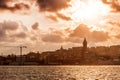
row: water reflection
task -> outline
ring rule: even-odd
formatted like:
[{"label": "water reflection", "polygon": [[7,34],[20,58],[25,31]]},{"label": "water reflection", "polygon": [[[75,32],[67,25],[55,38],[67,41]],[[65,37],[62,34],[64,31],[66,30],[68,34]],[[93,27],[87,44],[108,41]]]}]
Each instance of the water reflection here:
[{"label": "water reflection", "polygon": [[120,67],[118,66],[25,66],[21,67],[17,66],[7,66],[9,67],[4,66],[2,67],[0,67],[0,80],[120,80]]}]

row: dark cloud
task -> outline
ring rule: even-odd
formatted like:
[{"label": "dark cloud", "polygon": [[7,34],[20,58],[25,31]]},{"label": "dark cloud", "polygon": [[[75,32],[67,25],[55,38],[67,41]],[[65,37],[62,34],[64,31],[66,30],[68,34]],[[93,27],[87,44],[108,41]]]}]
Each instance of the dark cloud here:
[{"label": "dark cloud", "polygon": [[59,43],[63,42],[63,38],[59,35],[53,34],[48,34],[44,35],[44,37],[42,39],[42,41],[46,42]]},{"label": "dark cloud", "polygon": [[54,21],[57,22],[59,18],[60,19],[67,21],[71,20],[71,18],[66,16],[66,15],[58,13],[55,14],[57,15],[51,15],[46,17],[49,18]]},{"label": "dark cloud", "polygon": [[9,30],[13,31],[18,29],[19,25],[17,22],[11,21],[5,21],[1,23],[0,24],[0,29],[1,31],[5,31]]},{"label": "dark cloud", "polygon": [[114,26],[116,26],[120,27],[120,23],[118,22],[108,21],[110,22],[106,22]]},{"label": "dark cloud", "polygon": [[14,12],[14,10],[18,10],[27,9],[25,10],[29,9],[29,6],[26,4],[22,3],[18,3],[16,4],[12,7]]},{"label": "dark cloud", "polygon": [[2,8],[6,8],[7,4],[7,2],[11,1],[9,0],[0,0],[0,7]]},{"label": "dark cloud", "polygon": [[0,29],[0,41],[3,41],[6,37],[7,36],[5,30]]},{"label": "dark cloud", "polygon": [[67,20],[65,21],[71,20],[71,18],[63,14],[57,12],[63,9],[65,9],[69,7],[71,5],[68,3],[72,0],[37,0],[37,3],[41,12],[47,12],[45,11],[50,12],[47,14],[51,13],[55,13],[55,15],[50,15],[46,17],[49,18],[54,21],[56,22],[59,20],[57,19]]},{"label": "dark cloud", "polygon": [[117,39],[120,39],[120,34],[119,34],[115,36]]},{"label": "dark cloud", "polygon": [[18,29],[19,24],[17,22],[11,21],[4,21],[1,25],[4,30],[14,30]]},{"label": "dark cloud", "polygon": [[60,31],[52,29],[51,28],[51,33],[48,34],[47,32],[42,38],[42,41],[46,42],[57,43],[68,42],[75,43],[79,43],[83,41],[83,37],[84,39],[86,37],[89,42],[103,42],[108,40],[109,38],[110,40],[110,37],[108,33],[103,31],[91,31],[89,27],[88,29],[88,26],[84,24],[81,24],[73,30],[68,29],[62,30],[58,30]]},{"label": "dark cloud", "polygon": [[[27,43],[25,42],[29,43],[33,41],[34,41],[40,40],[41,36],[40,38],[40,32],[39,34],[40,31],[38,29],[38,23],[36,23],[32,25],[32,31],[31,29],[27,29],[29,28],[25,26],[21,23],[20,22],[18,23],[14,21],[2,21],[4,22],[0,22],[0,44],[3,43],[8,43],[13,42],[17,43],[18,42],[22,42],[23,40],[23,43]],[[38,30],[38,31],[34,31],[34,30]]]},{"label": "dark cloud", "polygon": [[110,5],[113,10],[113,12],[120,12],[120,1],[118,0],[102,0],[103,3]]},{"label": "dark cloud", "polygon": [[34,36],[34,37],[29,38],[33,41],[36,41],[37,39],[38,38]]},{"label": "dark cloud", "polygon": [[13,11],[19,10],[26,9],[26,10],[30,8],[27,4],[21,3],[16,3],[12,6],[8,4],[13,3],[16,1],[14,0],[0,0],[0,10],[9,10],[15,12]]},{"label": "dark cloud", "polygon": [[101,31],[94,31],[90,34],[92,34],[91,37],[93,41],[98,42],[102,42],[106,41],[110,38],[108,34],[108,33]]},{"label": "dark cloud", "polygon": [[48,29],[50,30],[50,32],[43,35],[42,37],[42,41],[46,42],[57,43],[61,43],[65,41],[64,38],[65,35],[64,34],[62,31],[63,30],[57,30],[53,28]]},{"label": "dark cloud", "polygon": [[7,32],[10,31],[14,31],[18,29],[18,23],[17,23],[13,21],[5,21],[1,23],[0,24],[0,41],[1,41],[5,40],[8,36]]},{"label": "dark cloud", "polygon": [[33,30],[38,30],[39,24],[37,22],[33,24],[32,27]]},{"label": "dark cloud", "polygon": [[67,3],[71,1],[69,0],[37,0],[38,6],[39,4],[40,11],[44,11],[55,12],[69,7],[70,5]]},{"label": "dark cloud", "polygon": [[22,32],[15,34],[10,37],[13,37],[18,38],[22,38],[23,39],[27,37],[26,33],[25,32]]},{"label": "dark cloud", "polygon": [[81,43],[83,40],[83,38],[75,37],[68,37],[66,40],[66,42],[77,43]]},{"label": "dark cloud", "polygon": [[46,17],[56,22],[58,21],[57,17],[52,15]]},{"label": "dark cloud", "polygon": [[57,17],[63,20],[64,20],[68,21],[72,19],[71,18],[59,13],[57,13]]},{"label": "dark cloud", "polygon": [[90,33],[89,28],[88,29],[87,25],[83,24],[81,24],[74,30],[73,31],[70,35],[70,37],[82,37],[80,38],[88,37]]},{"label": "dark cloud", "polygon": [[[23,29],[23,28],[19,23],[12,21],[3,21],[5,22],[1,22],[0,25],[0,42],[8,42],[19,41],[19,39],[23,39],[24,40],[27,36],[28,38],[27,31]],[[28,34],[29,34],[29,33],[28,32]]]},{"label": "dark cloud", "polygon": [[[75,30],[73,30],[73,32],[69,35],[69,37],[72,37],[76,39],[77,38],[78,39],[78,38],[83,38],[86,37],[89,40],[93,42],[103,42],[103,41],[107,41],[110,38],[107,32],[103,32],[103,31],[90,31],[90,29],[87,27],[87,25],[81,24]],[[77,37],[75,38],[75,37]]]}]

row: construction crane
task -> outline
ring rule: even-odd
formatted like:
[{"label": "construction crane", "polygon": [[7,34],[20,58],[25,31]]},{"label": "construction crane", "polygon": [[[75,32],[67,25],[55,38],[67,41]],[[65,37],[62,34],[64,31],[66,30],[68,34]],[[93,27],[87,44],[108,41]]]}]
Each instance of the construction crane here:
[{"label": "construction crane", "polygon": [[24,64],[23,63],[22,57],[23,53],[22,55],[23,49],[23,48],[27,48],[27,46],[4,46],[7,47],[18,47],[20,50],[20,65]]},{"label": "construction crane", "polygon": [[20,62],[21,66],[23,64],[22,55],[22,50],[23,48],[27,48],[27,46],[19,46],[20,50],[20,51],[21,63]]}]

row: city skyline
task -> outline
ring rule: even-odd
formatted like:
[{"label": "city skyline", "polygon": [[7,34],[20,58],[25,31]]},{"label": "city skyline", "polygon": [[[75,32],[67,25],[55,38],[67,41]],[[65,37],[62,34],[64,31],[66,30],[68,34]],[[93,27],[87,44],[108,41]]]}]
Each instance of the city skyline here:
[{"label": "city skyline", "polygon": [[[60,50],[64,50],[62,51],[67,50],[68,50],[68,51],[72,49],[77,49],[75,50],[80,49],[81,50],[80,53],[82,51],[83,54],[85,54],[87,50],[88,51],[96,52],[96,55],[100,55],[105,56],[105,55],[110,56],[114,56],[119,57],[120,52],[119,48],[120,50],[120,45],[116,45],[104,46],[89,46],[89,44],[86,38],[83,38],[83,39],[82,43],[79,44],[82,44],[78,46],[74,46],[66,48],[64,46],[60,45],[59,48],[53,49],[55,50],[48,50],[39,52],[41,51],[35,51],[27,50],[29,51],[25,50],[30,47],[26,46],[21,46],[23,45],[17,46],[3,46],[1,50],[0,49],[1,53],[0,56],[5,56],[3,57],[10,55],[14,55],[18,56],[25,55],[31,53],[35,53],[44,54],[45,52],[46,56],[49,52],[52,53],[50,52],[55,52]],[[110,51],[110,53],[108,52],[107,54],[106,51]],[[101,51],[102,49],[102,53]],[[77,52],[79,51],[75,51]],[[76,54],[78,53],[74,53]]]},{"label": "city skyline", "polygon": [[[1,49],[5,46],[26,46],[28,47],[25,52],[36,51],[44,52],[45,51],[54,50],[58,49],[61,45],[65,47],[63,48],[68,48],[76,46],[82,46],[83,37],[84,38],[86,38],[88,42],[88,47],[95,46],[103,46],[120,45],[120,31],[119,33],[120,27],[120,1],[118,0],[0,0],[0,49]],[[14,52],[20,50],[16,48],[6,48],[4,49],[12,52],[10,53],[16,53]]]},{"label": "city skyline", "polygon": [[6,55],[0,55],[0,65],[120,65],[120,45],[115,45],[108,47],[103,46],[91,47],[87,47],[87,41],[85,37],[84,39],[81,47],[77,46],[79,47],[73,47],[66,49],[65,49],[61,46],[62,47],[58,49],[53,51],[47,51],[39,53],[41,52],[37,51],[39,52],[31,52],[24,54],[22,54],[23,47],[24,48],[26,48],[26,46],[19,46],[20,50],[20,54],[18,55],[14,54],[10,54],[5,56]]}]

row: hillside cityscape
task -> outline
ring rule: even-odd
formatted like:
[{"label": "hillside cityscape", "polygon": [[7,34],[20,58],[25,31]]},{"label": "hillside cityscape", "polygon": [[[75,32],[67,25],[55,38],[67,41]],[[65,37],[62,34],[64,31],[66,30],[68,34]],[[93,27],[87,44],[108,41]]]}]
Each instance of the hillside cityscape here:
[{"label": "hillside cityscape", "polygon": [[115,45],[107,47],[105,46],[89,47],[87,45],[87,41],[85,37],[83,41],[83,46],[79,47],[74,47],[66,49],[64,49],[61,45],[61,48],[57,50],[53,51],[48,51],[40,53],[41,52],[30,52],[26,54],[22,55],[23,54],[19,55],[11,54],[12,55],[2,56],[1,54],[0,59],[0,65],[119,65],[120,63],[120,45]]}]

